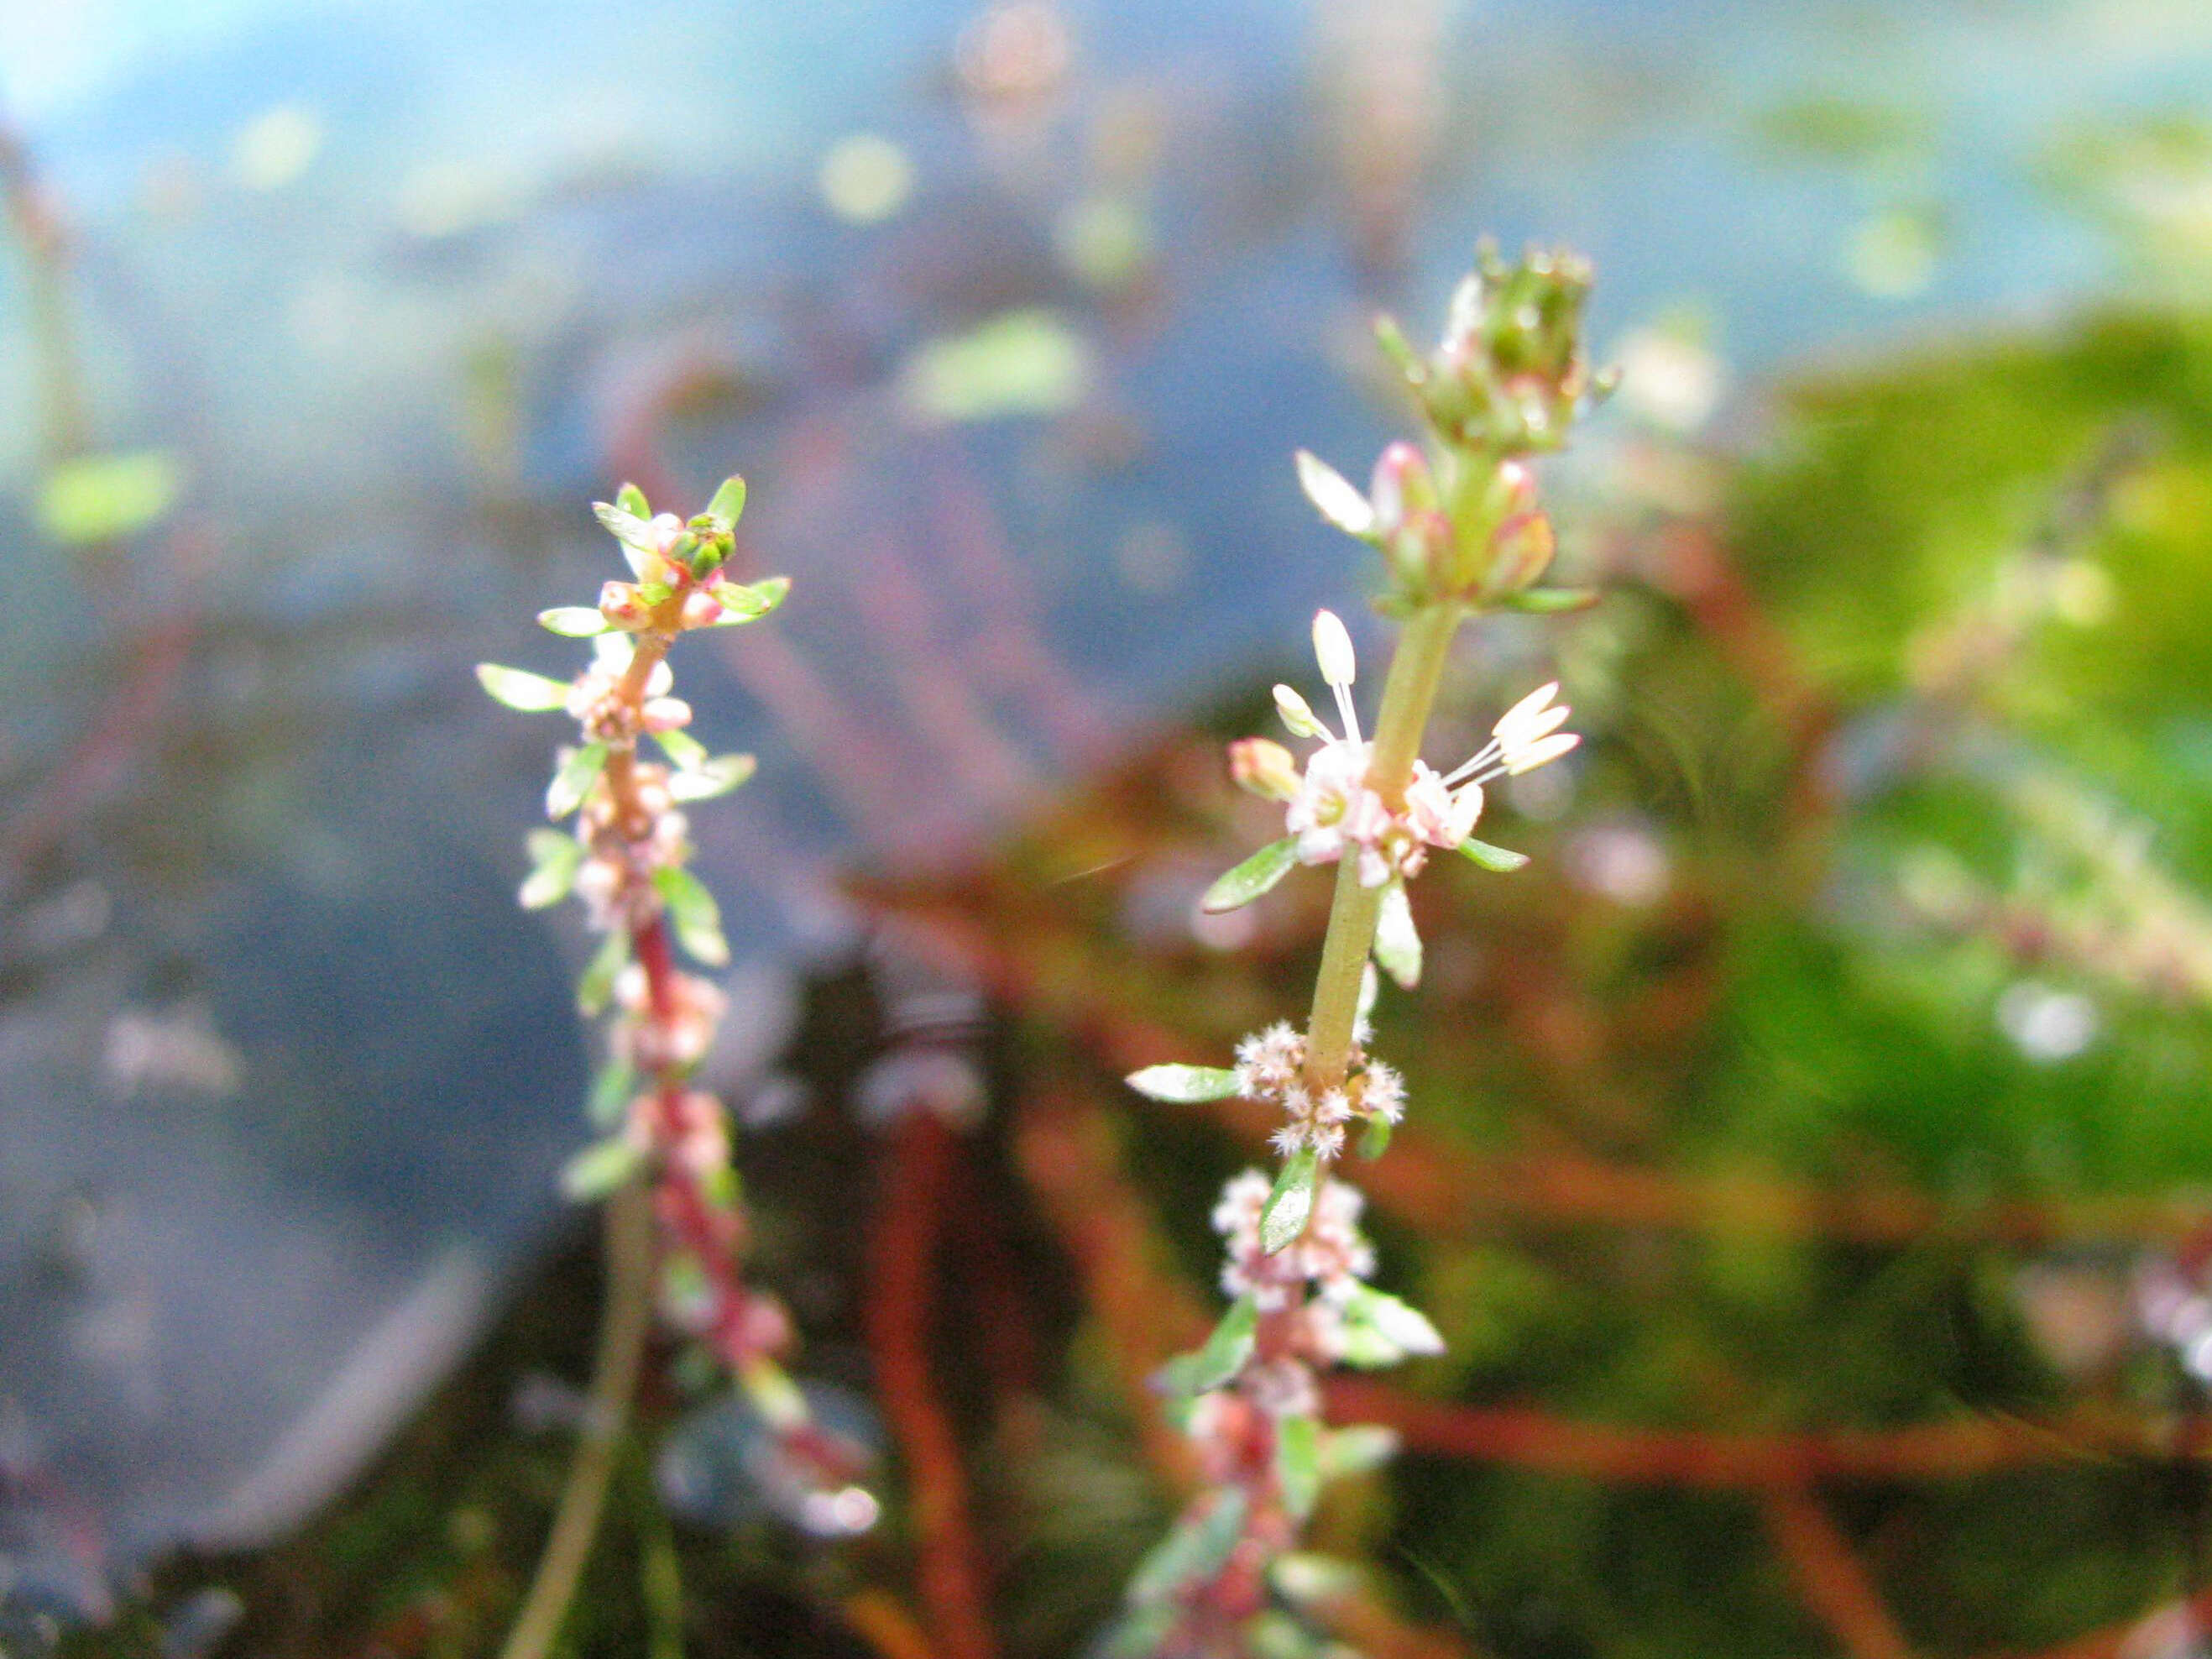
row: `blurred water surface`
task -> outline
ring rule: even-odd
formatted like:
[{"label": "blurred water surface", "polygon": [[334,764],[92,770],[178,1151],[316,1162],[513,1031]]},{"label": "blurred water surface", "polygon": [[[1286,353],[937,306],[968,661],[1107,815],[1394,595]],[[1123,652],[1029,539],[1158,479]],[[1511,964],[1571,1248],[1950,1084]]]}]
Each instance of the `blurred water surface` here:
[{"label": "blurred water surface", "polygon": [[[2126,275],[2063,187],[2069,145],[2193,95],[2212,68],[2212,11],[2181,0],[1844,5],[1334,0],[1334,3],[544,5],[72,0],[0,14],[0,111],[10,123],[15,240],[0,294],[0,1591],[96,1611],[117,1568],[167,1542],[259,1538],[293,1522],[361,1460],[479,1326],[495,1288],[550,1225],[588,1060],[564,988],[580,940],[510,903],[553,730],[484,704],[467,670],[485,656],[565,672],[574,649],[529,627],[537,608],[584,599],[611,566],[583,502],[625,476],[688,509],[732,466],[753,478],[749,556],[797,581],[785,614],[695,649],[679,668],[708,742],[760,751],[760,781],[696,825],[748,963],[721,1082],[741,1092],[779,1038],[779,972],[848,937],[836,869],[943,861],[1177,709],[1271,663],[1316,602],[1345,599],[1345,555],[1296,494],[1287,456],[1304,444],[1356,469],[1388,426],[1365,391],[1364,314],[1386,303],[1426,325],[1479,234],[1572,241],[1599,263],[1598,340],[1644,354],[1639,418],[1699,424],[1735,386],[1821,354],[1864,352],[1911,331],[2052,313]],[[90,526],[55,490],[83,456],[114,456],[144,510]]]}]

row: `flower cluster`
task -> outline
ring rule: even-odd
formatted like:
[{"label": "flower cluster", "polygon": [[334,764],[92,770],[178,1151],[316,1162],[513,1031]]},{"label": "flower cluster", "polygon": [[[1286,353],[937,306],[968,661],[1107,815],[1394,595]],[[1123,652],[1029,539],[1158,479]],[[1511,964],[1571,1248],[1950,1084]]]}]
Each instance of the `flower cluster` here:
[{"label": "flower cluster", "polygon": [[1441,1336],[1419,1310],[1366,1283],[1375,1267],[1374,1250],[1358,1226],[1364,1200],[1352,1187],[1324,1181],[1303,1230],[1290,1245],[1270,1251],[1263,1237],[1273,1185],[1263,1172],[1249,1169],[1230,1180],[1212,1218],[1227,1249],[1221,1287],[1234,1299],[1231,1311],[1203,1350],[1172,1362],[1162,1382],[1186,1398],[1182,1424],[1196,1449],[1206,1489],[1188,1506],[1176,1531],[1138,1572],[1116,1651],[1224,1656],[1252,1650],[1242,1637],[1269,1605],[1276,1570],[1310,1510],[1323,1477],[1368,1467],[1390,1449],[1390,1437],[1378,1430],[1330,1430],[1320,1425],[1320,1372],[1339,1364],[1374,1367],[1443,1351]]},{"label": "flower cluster", "polygon": [[1362,1044],[1355,1041],[1343,1080],[1316,1090],[1307,1079],[1305,1039],[1285,1022],[1241,1040],[1236,1050],[1235,1091],[1243,1097],[1281,1105],[1288,1120],[1271,1138],[1275,1149],[1287,1158],[1306,1147],[1323,1162],[1336,1156],[1342,1147],[1347,1126],[1355,1121],[1395,1126],[1403,1116],[1405,1097],[1402,1078],[1385,1062],[1368,1057]]},{"label": "flower cluster", "polygon": [[1268,1363],[1274,1375],[1255,1382],[1249,1370],[1239,1382],[1249,1395],[1268,1401],[1278,1417],[1317,1409],[1314,1370],[1340,1364],[1372,1366],[1409,1355],[1442,1352],[1442,1341],[1428,1321],[1396,1298],[1383,1296],[1366,1284],[1376,1267],[1375,1251],[1358,1225],[1365,1202],[1358,1190],[1340,1181],[1322,1182],[1304,1228],[1290,1245],[1271,1255],[1263,1246],[1262,1218],[1273,1184],[1264,1173],[1249,1168],[1228,1182],[1211,1220],[1226,1243],[1221,1286],[1234,1301],[1249,1297],[1262,1321],[1282,1315],[1270,1333]]},{"label": "flower cluster", "polygon": [[[1305,1230],[1290,1247],[1271,1255],[1261,1247],[1261,1215],[1273,1183],[1263,1172],[1248,1168],[1229,1181],[1211,1218],[1214,1229],[1226,1242],[1226,1256],[1221,1276],[1222,1288],[1233,1299],[1249,1295],[1262,1314],[1292,1305],[1292,1288],[1308,1283],[1341,1294],[1352,1283],[1371,1276],[1375,1261],[1372,1248],[1357,1227],[1364,1200],[1356,1188],[1334,1181],[1323,1186]],[[1320,1353],[1330,1345],[1317,1341],[1307,1346]]]},{"label": "flower cluster", "polygon": [[658,986],[642,965],[633,961],[620,970],[614,983],[615,1017],[609,1033],[610,1053],[635,1073],[651,1078],[667,1073],[688,1073],[704,1059],[727,1003],[718,986],[701,976],[672,969]]},{"label": "flower cluster", "polygon": [[1417,758],[1396,805],[1370,783],[1372,745],[1364,738],[1350,690],[1356,678],[1356,657],[1347,630],[1334,612],[1318,612],[1313,628],[1316,655],[1344,727],[1340,733],[1324,723],[1294,688],[1278,684],[1273,693],[1278,712],[1292,736],[1321,740],[1301,769],[1288,750],[1267,738],[1249,738],[1231,744],[1231,770],[1236,782],[1253,793],[1285,804],[1287,836],[1297,863],[1321,865],[1355,857],[1363,884],[1372,888],[1419,874],[1431,849],[1462,850],[1486,808],[1485,785],[1547,764],[1577,747],[1579,734],[1561,731],[1571,709],[1553,701],[1560,688],[1554,681],[1526,696],[1494,725],[1492,742],[1447,774]]},{"label": "flower cluster", "polygon": [[[588,1017],[608,1013],[607,1064],[592,1091],[592,1116],[607,1133],[570,1163],[562,1182],[573,1197],[597,1198],[647,1182],[659,1238],[659,1299],[672,1324],[704,1345],[751,1394],[757,1408],[826,1483],[850,1475],[851,1451],[811,1425],[797,1389],[774,1363],[792,1341],[792,1323],[779,1303],[747,1285],[738,1270],[748,1233],[731,1164],[728,1120],[721,1102],[690,1085],[713,1042],[726,1000],[712,980],[677,966],[677,946],[708,968],[729,960],[716,902],[688,866],[693,850],[683,805],[728,793],[752,774],[751,756],[712,756],[686,732],[693,711],[676,696],[665,653],[682,633],[749,622],[773,612],[788,590],[781,577],[742,585],[724,574],[745,494],[742,479],[729,479],[698,517],[653,514],[632,485],[594,511],[620,544],[635,580],[606,582],[596,607],[556,607],[538,617],[549,632],[593,641],[592,660],[568,682],[491,664],[477,669],[487,692],[510,708],[568,714],[579,726],[579,743],[562,750],[545,805],[556,823],[574,817],[574,833],[541,829],[529,838],[533,867],[520,894],[525,906],[540,908],[574,893],[604,944],[578,987],[579,1006]],[[649,762],[637,750],[650,737],[663,757]]]}]

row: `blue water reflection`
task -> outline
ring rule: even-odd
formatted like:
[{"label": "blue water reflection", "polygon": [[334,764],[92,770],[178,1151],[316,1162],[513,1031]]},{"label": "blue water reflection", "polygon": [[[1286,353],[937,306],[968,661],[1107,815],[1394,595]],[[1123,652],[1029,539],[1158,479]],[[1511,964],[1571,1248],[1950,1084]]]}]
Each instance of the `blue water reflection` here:
[{"label": "blue water reflection", "polygon": [[[553,671],[571,659],[526,618],[594,590],[610,552],[580,503],[624,475],[690,501],[732,465],[754,477],[750,556],[798,581],[784,617],[698,652],[684,673],[709,744],[759,749],[763,777],[731,811],[700,815],[703,861],[757,963],[838,934],[840,861],[944,860],[1202,690],[1235,682],[1343,585],[1342,552],[1296,494],[1287,456],[1303,443],[1355,467],[1385,428],[1359,387],[1361,317],[1380,301],[1430,317],[1480,231],[1574,240],[1599,261],[1599,340],[1686,308],[1741,376],[1951,321],[2049,311],[2114,280],[2103,242],[2045,183],[2068,132],[2195,95],[2212,60],[2212,13],[2186,3],[1978,4],[1235,3],[538,5],[75,0],[0,15],[0,96],[60,226],[61,331],[37,331],[33,267],[13,258],[0,295],[0,554],[7,567],[0,1086],[0,1544],[19,1580],[94,1608],[115,1567],[173,1539],[246,1540],[291,1522],[358,1462],[477,1328],[500,1281],[556,1218],[550,1173],[575,1139],[586,1058],[562,984],[579,941],[507,902],[550,733],[482,703],[466,669],[485,655]],[[118,553],[58,548],[32,508],[54,450],[161,454],[185,481],[174,507]],[[73,416],[40,376],[59,362],[80,404]]]}]

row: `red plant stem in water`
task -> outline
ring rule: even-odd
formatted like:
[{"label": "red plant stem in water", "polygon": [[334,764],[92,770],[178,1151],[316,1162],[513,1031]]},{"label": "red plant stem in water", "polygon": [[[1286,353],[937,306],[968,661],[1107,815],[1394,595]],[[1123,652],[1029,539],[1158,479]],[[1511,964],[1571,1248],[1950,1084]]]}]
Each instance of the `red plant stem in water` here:
[{"label": "red plant stem in water", "polygon": [[920,1555],[919,1592],[945,1651],[952,1659],[992,1659],[997,1650],[990,1631],[982,1560],[970,1520],[967,1481],[955,1432],[931,1374],[929,1341],[935,1291],[935,1257],[944,1219],[939,1199],[949,1181],[957,1152],[951,1128],[925,1108],[915,1108],[902,1121],[883,1169],[884,1186],[871,1240],[866,1328],[883,1409],[906,1458]]},{"label": "red plant stem in water", "polygon": [[1784,1483],[1768,1492],[1764,1504],[1770,1534],[1795,1573],[1804,1600],[1822,1620],[1851,1659],[1911,1659],[1912,1650],[1860,1556],[1812,1492],[1801,1485]]}]

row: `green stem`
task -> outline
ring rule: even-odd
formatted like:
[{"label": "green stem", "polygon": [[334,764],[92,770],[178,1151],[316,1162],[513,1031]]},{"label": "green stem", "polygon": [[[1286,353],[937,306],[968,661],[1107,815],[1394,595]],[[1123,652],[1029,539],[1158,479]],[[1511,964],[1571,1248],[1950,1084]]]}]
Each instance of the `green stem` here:
[{"label": "green stem", "polygon": [[[1340,861],[1307,1034],[1307,1078],[1316,1091],[1340,1085],[1347,1068],[1363,975],[1374,938],[1382,890],[1361,885],[1355,858],[1347,854]],[[1417,611],[1404,630],[1389,673],[1375,731],[1368,782],[1392,805],[1401,802],[1438,688],[1448,651],[1464,611],[1458,601],[1441,601]]]},{"label": "green stem", "polygon": [[502,1650],[501,1659],[544,1659],[558,1635],[592,1547],[625,1429],[651,1318],[653,1298],[653,1216],[649,1191],[635,1182],[610,1199],[605,1215],[607,1283],[592,1382],[578,1445],[559,1501],[555,1523],[532,1583]]},{"label": "green stem", "polygon": [[667,1513],[654,1491],[650,1468],[643,1455],[633,1455],[629,1463],[641,1529],[641,1586],[647,1629],[647,1659],[684,1659],[684,1608],[681,1564]]}]

